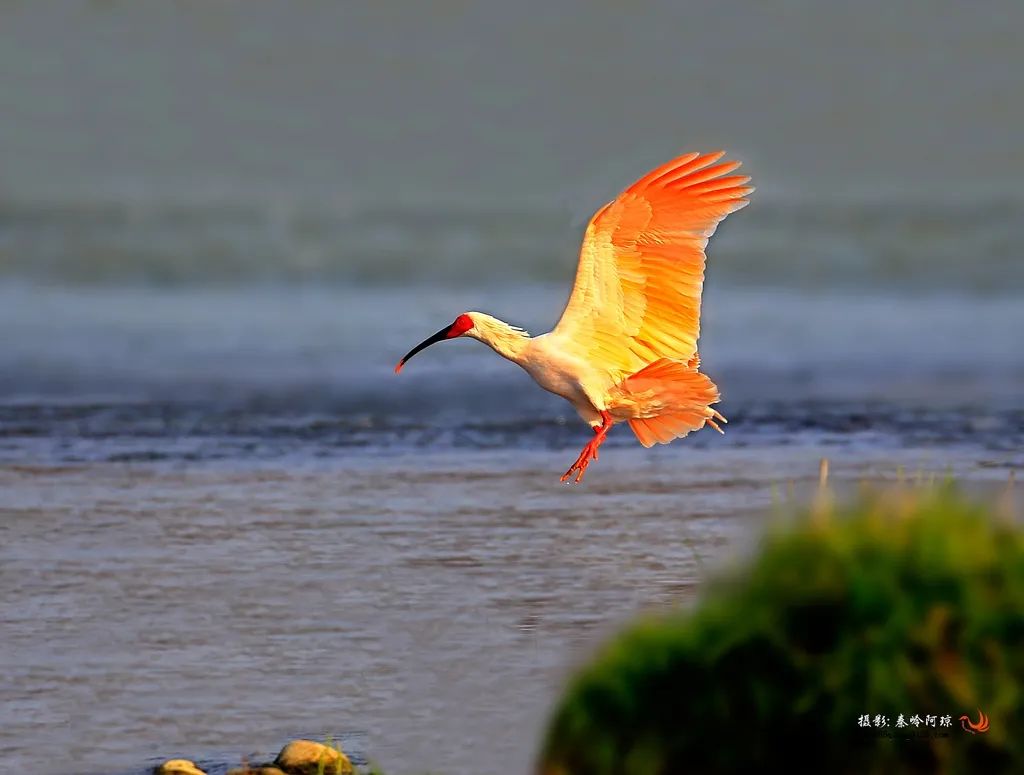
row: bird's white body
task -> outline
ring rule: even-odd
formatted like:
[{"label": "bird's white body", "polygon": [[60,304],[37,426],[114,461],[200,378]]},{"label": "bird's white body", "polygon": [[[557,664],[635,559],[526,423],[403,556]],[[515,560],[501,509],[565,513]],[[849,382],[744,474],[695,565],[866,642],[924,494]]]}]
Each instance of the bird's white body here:
[{"label": "bird's white body", "polygon": [[496,352],[524,369],[540,387],[569,401],[584,420],[592,425],[601,423],[601,411],[606,409],[605,388],[600,371],[563,346],[557,335],[550,333],[535,337],[498,319],[480,312],[468,312],[468,317],[474,321],[474,327],[466,335],[490,346]]},{"label": "bird's white body", "polygon": [[591,424],[600,423],[600,412],[605,406],[599,391],[595,390],[597,373],[578,358],[558,348],[558,339],[546,334],[530,341],[526,349],[526,356],[521,365],[542,388],[564,398],[571,403],[583,419]]},{"label": "bird's white body", "polygon": [[535,337],[498,319],[480,312],[467,312],[467,316],[474,321],[474,326],[466,335],[490,346],[495,352],[523,368],[540,387],[567,400],[576,410],[582,419],[592,425],[598,425],[602,422],[601,412],[607,409],[608,378],[601,371],[571,352],[554,332]]},{"label": "bird's white body", "polygon": [[708,425],[718,430],[723,417],[710,406],[719,400],[718,388],[700,371],[697,344],[700,327],[700,305],[707,243],[722,218],[747,204],[747,177],[726,175],[740,165],[734,162],[715,164],[723,154],[690,153],[649,172],[598,211],[588,225],[581,250],[574,287],[559,322],[551,332],[537,337],[487,314],[469,311],[409,353],[396,367],[396,373],[408,358],[436,341],[466,335],[489,345],[495,352],[522,367],[544,389],[566,399],[597,432],[563,480],[576,471],[578,482],[613,423],[628,422],[643,446],[665,443]]}]

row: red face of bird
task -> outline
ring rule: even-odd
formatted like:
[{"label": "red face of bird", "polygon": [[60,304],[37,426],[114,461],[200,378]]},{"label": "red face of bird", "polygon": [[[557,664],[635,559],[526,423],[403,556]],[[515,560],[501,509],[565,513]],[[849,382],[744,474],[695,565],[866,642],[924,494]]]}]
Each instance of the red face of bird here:
[{"label": "red face of bird", "polygon": [[465,313],[458,316],[452,324],[439,331],[416,346],[399,361],[395,368],[395,374],[399,373],[406,362],[416,354],[434,343],[462,336],[474,327],[474,323],[471,317]]}]

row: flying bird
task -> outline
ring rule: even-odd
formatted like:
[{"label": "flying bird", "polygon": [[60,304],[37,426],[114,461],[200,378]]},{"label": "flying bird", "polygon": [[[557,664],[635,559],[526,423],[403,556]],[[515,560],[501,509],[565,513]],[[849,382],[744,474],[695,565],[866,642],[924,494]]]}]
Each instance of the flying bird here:
[{"label": "flying bird", "polygon": [[568,400],[595,433],[560,480],[580,482],[614,424],[627,422],[643,447],[666,443],[708,425],[721,433],[725,418],[711,406],[720,400],[719,388],[699,369],[698,341],[706,244],[723,218],[748,204],[749,176],[730,175],[741,163],[721,160],[725,152],[689,153],[672,160],[646,174],[597,211],[586,227],[573,289],[558,323],[551,332],[533,338],[525,331],[481,312],[467,311],[406,354],[395,367],[396,375],[410,358],[434,343],[465,336],[484,342],[503,357],[521,366],[541,387]]}]

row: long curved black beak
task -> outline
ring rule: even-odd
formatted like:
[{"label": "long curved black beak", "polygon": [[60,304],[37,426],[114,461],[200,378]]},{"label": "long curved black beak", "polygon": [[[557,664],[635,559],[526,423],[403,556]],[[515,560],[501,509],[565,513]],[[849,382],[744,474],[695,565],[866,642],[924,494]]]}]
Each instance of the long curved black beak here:
[{"label": "long curved black beak", "polygon": [[406,362],[416,354],[427,347],[438,342],[446,340],[453,326],[449,325],[436,333],[419,344],[406,354],[398,363],[395,368],[395,373],[398,374]]}]

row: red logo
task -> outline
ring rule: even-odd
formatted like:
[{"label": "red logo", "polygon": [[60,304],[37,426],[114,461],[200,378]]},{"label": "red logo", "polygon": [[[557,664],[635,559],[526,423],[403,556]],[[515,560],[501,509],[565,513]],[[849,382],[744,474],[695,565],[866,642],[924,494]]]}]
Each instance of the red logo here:
[{"label": "red logo", "polygon": [[977,722],[972,722],[966,714],[960,717],[961,724],[963,729],[973,734],[987,732],[989,729],[989,718],[979,709],[979,718]]}]

